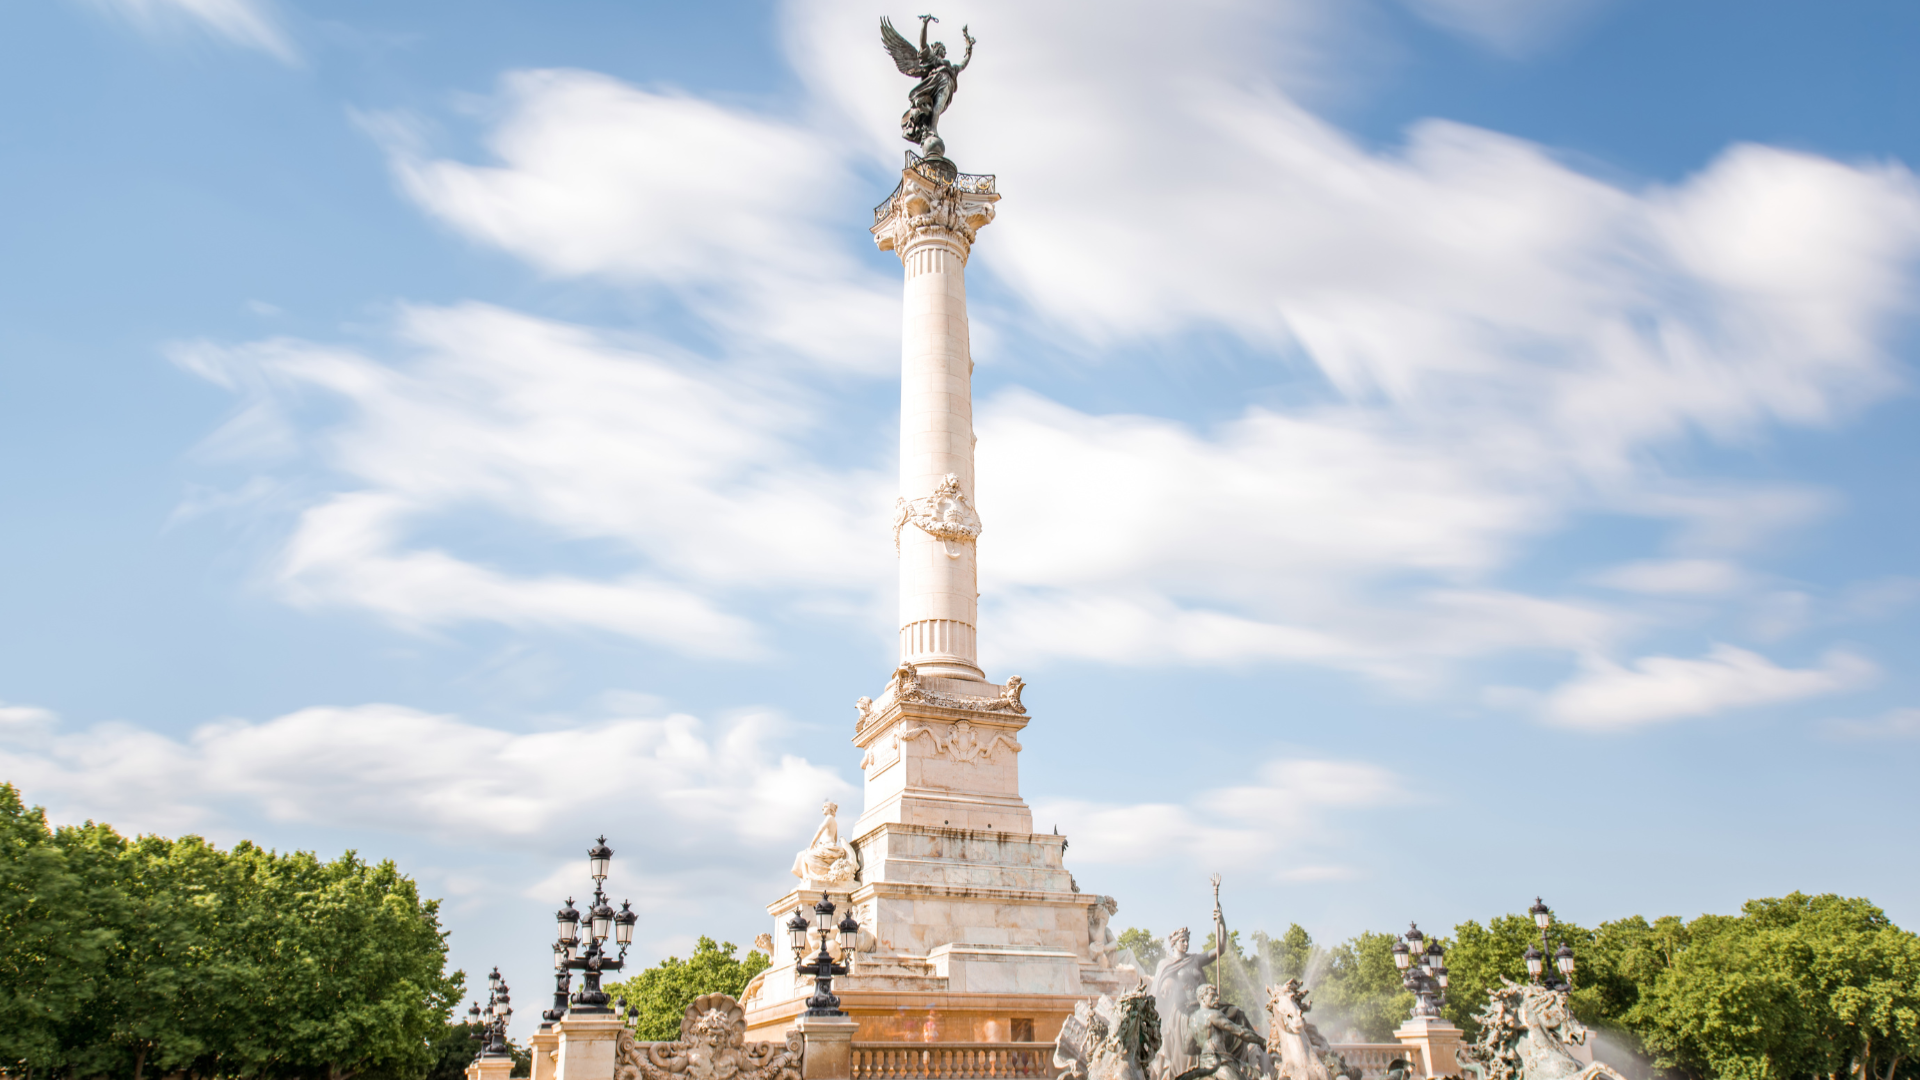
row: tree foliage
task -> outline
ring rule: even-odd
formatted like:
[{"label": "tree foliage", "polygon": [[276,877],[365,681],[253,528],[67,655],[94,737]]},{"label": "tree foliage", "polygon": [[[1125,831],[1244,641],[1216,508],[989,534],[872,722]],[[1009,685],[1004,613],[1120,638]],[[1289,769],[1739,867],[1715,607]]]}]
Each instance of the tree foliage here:
[{"label": "tree foliage", "polygon": [[196,837],[123,837],[102,823],[50,829],[39,808],[27,809],[12,785],[0,784],[0,1062],[13,1069],[142,1078],[183,1071],[202,1077],[326,1079],[420,1077],[435,1060],[432,1047],[461,991],[462,976],[445,972],[445,944],[436,909],[391,862],[368,864],[350,852],[327,862],[308,852],[277,853],[244,842],[225,852]]},{"label": "tree foliage", "polygon": [[623,997],[637,1014],[631,1022],[636,1038],[645,1041],[664,1041],[678,1038],[685,1009],[699,996],[720,992],[739,998],[752,977],[771,966],[769,958],[757,951],[749,951],[744,958],[736,957],[737,946],[730,942],[717,943],[710,937],[700,936],[692,954],[685,960],[671,956],[650,968],[638,972],[624,981],[604,984],[603,989],[613,997]]},{"label": "tree foliage", "polygon": [[1125,931],[1116,938],[1118,948],[1130,951],[1134,958],[1135,966],[1143,975],[1150,976],[1166,953],[1166,946],[1148,930],[1135,927]]}]

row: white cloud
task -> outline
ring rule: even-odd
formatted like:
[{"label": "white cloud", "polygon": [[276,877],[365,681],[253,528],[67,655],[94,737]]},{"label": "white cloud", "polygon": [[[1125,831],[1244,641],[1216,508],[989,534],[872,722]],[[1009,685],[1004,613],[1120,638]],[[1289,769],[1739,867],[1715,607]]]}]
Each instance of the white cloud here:
[{"label": "white cloud", "polygon": [[1829,652],[1818,667],[1804,669],[1782,668],[1756,653],[1719,643],[1702,659],[1648,656],[1625,666],[1597,656],[1586,659],[1579,674],[1553,690],[1544,701],[1543,714],[1554,723],[1598,730],[1619,730],[1682,718],[1711,715],[1728,710],[1792,701],[1856,688],[1871,679],[1878,671],[1869,661],[1842,651]]},{"label": "white cloud", "polygon": [[257,0],[92,0],[97,4],[118,13],[144,28],[155,29],[183,19],[236,45],[262,51],[289,65],[299,58],[289,38],[265,5]]},{"label": "white cloud", "polygon": [[1830,738],[1846,741],[1868,741],[1907,740],[1920,738],[1920,708],[1896,708],[1870,720],[1834,719],[1826,721],[1821,727]]},{"label": "white cloud", "polygon": [[83,816],[112,821],[124,831],[181,831],[261,815],[272,821],[405,833],[472,845],[545,839],[581,826],[580,756],[590,751],[596,773],[620,778],[616,797],[596,810],[646,834],[651,851],[715,843],[768,847],[790,840],[823,796],[846,796],[852,789],[835,772],[772,749],[787,727],[777,715],[750,712],[716,726],[683,714],[657,718],[615,717],[531,733],[516,733],[390,704],[307,708],[263,722],[226,721],[202,725],[182,740],[118,723],[69,732],[46,723],[32,731],[0,726],[0,773],[71,821]]},{"label": "white cloud", "polygon": [[[476,305],[402,311],[397,332],[406,359],[388,365],[352,352],[281,339],[233,349],[200,344],[174,349],[177,362],[243,396],[235,421],[208,440],[208,454],[255,453],[273,462],[299,447],[300,408],[317,394],[346,407],[342,420],[315,433],[303,450],[336,474],[335,491],[304,509],[276,567],[276,585],[294,603],[361,607],[413,627],[488,620],[518,626],[593,627],[704,654],[748,654],[763,645],[756,625],[721,609],[721,598],[736,587],[870,589],[886,575],[885,484],[865,471],[832,471],[810,463],[793,444],[821,419],[804,392],[767,373],[711,368],[616,343],[576,328]],[[437,545],[424,537],[447,518],[477,512],[538,529],[537,549],[580,539],[614,541],[636,568],[599,577],[552,569],[513,573],[461,555],[458,529]]]},{"label": "white cloud", "polygon": [[1272,866],[1276,880],[1337,880],[1354,875],[1352,866],[1307,861],[1333,852],[1338,842],[1337,814],[1403,802],[1399,780],[1392,772],[1369,763],[1311,759],[1275,759],[1260,767],[1254,782],[1200,792],[1188,802],[1105,803],[1076,800],[1040,800],[1034,804],[1035,820],[1058,824],[1071,839],[1075,862],[1114,865],[1146,865],[1179,857],[1209,866],[1226,859],[1239,866],[1260,862]]},{"label": "white cloud", "polygon": [[505,115],[488,140],[500,163],[481,166],[423,157],[416,137],[384,136],[405,189],[424,208],[474,238],[515,253],[549,273],[571,276],[598,274],[670,289],[678,300],[704,315],[735,344],[801,354],[826,365],[885,371],[897,360],[899,293],[891,279],[859,268],[839,221],[852,180],[846,160],[805,128],[682,95],[649,93],[599,75],[575,71],[532,71],[508,76],[500,98]]},{"label": "white cloud", "polygon": [[0,733],[28,731],[50,725],[57,722],[57,716],[49,710],[37,706],[0,704]]}]

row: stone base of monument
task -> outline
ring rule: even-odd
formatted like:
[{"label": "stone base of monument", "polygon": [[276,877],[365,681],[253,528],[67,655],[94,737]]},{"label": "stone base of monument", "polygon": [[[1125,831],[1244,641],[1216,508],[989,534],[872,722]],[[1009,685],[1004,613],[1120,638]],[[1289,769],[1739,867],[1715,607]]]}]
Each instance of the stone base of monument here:
[{"label": "stone base of monument", "polygon": [[1455,1054],[1466,1045],[1462,1030],[1445,1019],[1434,1017],[1412,1017],[1392,1034],[1409,1053],[1409,1059],[1421,1070],[1418,1075],[1430,1078],[1459,1075],[1462,1071]]}]

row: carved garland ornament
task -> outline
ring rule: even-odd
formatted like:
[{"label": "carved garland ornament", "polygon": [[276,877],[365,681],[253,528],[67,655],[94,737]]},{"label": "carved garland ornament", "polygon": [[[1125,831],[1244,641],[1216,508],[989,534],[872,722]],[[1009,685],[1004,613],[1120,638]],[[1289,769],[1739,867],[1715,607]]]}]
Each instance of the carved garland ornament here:
[{"label": "carved garland ornament", "polygon": [[990,698],[965,695],[945,695],[922,687],[915,665],[903,662],[893,676],[894,702],[919,703],[940,707],[986,712],[1004,712],[1024,715],[1027,711],[1020,699],[1025,685],[1019,676],[1010,677],[998,697]]},{"label": "carved garland ornament", "polygon": [[896,554],[900,554],[900,531],[909,523],[943,541],[948,558],[958,559],[962,553],[961,544],[974,542],[982,531],[982,525],[979,517],[962,491],[956,474],[947,474],[931,496],[910,500],[903,497],[897,501],[893,525]]},{"label": "carved garland ornament", "polygon": [[910,723],[902,724],[895,737],[898,743],[903,744],[916,738],[925,737],[934,745],[936,755],[944,755],[959,763],[970,764],[983,760],[990,760],[1000,746],[1004,745],[1017,754],[1023,748],[1018,741],[1004,733],[996,733],[990,738],[982,738],[968,721],[960,720],[947,729],[944,737],[932,727]]},{"label": "carved garland ornament", "polygon": [[797,1030],[788,1032],[784,1043],[746,1042],[744,1010],[733,998],[723,993],[698,996],[684,1013],[678,1041],[638,1043],[624,1027],[619,1031],[613,1080],[800,1080],[804,1049],[803,1035]]}]

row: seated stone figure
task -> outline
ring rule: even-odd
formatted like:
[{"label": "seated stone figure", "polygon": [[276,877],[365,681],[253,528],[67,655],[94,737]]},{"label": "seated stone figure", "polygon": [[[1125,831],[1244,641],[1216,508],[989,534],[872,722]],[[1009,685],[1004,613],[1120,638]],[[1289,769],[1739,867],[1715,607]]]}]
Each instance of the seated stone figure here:
[{"label": "seated stone figure", "polygon": [[857,858],[852,848],[839,839],[837,825],[837,805],[829,800],[823,806],[823,819],[808,847],[797,853],[791,872],[801,880],[801,887],[808,889],[837,889],[850,886],[856,879],[858,870]]}]

